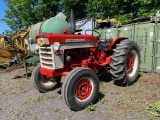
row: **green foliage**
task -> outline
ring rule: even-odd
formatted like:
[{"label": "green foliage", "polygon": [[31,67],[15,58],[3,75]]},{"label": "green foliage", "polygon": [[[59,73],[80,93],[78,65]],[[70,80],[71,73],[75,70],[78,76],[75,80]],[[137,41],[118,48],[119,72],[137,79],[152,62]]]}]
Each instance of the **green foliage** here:
[{"label": "green foliage", "polygon": [[92,103],[85,108],[85,109],[89,111],[95,111],[95,107],[96,109],[95,105],[93,105]]},{"label": "green foliage", "polygon": [[6,22],[8,26],[13,30],[11,31],[16,31],[21,28],[23,27],[26,28],[31,25],[41,21],[44,19],[42,18],[48,18],[56,15],[60,10],[60,0],[4,0],[6,3],[8,7],[8,8],[5,12],[5,18],[4,18],[0,20]]},{"label": "green foliage", "polygon": [[146,109],[146,110],[150,111],[151,114],[157,117],[160,117],[160,102],[156,102],[152,104],[148,107],[144,109]]},{"label": "green foliage", "polygon": [[144,74],[144,72],[142,71],[139,72],[140,77],[142,77]]},{"label": "green foliage", "polygon": [[84,5],[88,2],[85,0],[62,0],[62,8],[68,17],[69,17],[69,16],[71,9],[73,9],[75,14],[76,19],[80,19],[88,16],[86,16],[87,12],[86,9],[86,5]]},{"label": "green foliage", "polygon": [[5,18],[1,19],[1,20],[6,22],[12,30],[12,32],[16,32],[19,28],[23,27],[27,27],[43,20],[43,18],[48,18],[54,16],[60,11],[64,12],[69,18],[70,9],[74,9],[76,19],[80,19],[86,17],[91,17],[104,19],[109,17],[112,18],[116,18],[122,22],[120,23],[125,23],[135,18],[142,17],[147,17],[152,15],[158,11],[159,9],[160,11],[160,5],[159,7],[160,1],[158,0],[4,0],[9,8],[5,11]]},{"label": "green foliage", "polygon": [[103,98],[99,100],[101,101],[100,102],[103,104],[105,104],[107,101],[107,99]]},{"label": "green foliage", "polygon": [[42,102],[44,99],[44,97],[43,96],[39,96],[35,98],[28,98],[25,103],[29,104],[33,104],[36,103],[34,104]]},{"label": "green foliage", "polygon": [[54,112],[58,112],[59,110],[60,109],[56,108],[55,107]]},{"label": "green foliage", "polygon": [[108,17],[108,16],[111,18],[116,18],[122,22],[123,23],[125,23],[135,18],[140,17],[147,17],[152,15],[157,12],[156,11],[160,10],[160,5],[159,7],[160,1],[156,0],[80,0],[62,0],[62,3],[64,11],[68,14],[69,14],[70,9],[73,8],[76,13],[76,15],[75,15],[77,19],[85,17],[92,17],[104,19]]},{"label": "green foliage", "polygon": [[13,37],[15,35],[14,31],[6,30],[5,29],[4,34],[7,36]]}]

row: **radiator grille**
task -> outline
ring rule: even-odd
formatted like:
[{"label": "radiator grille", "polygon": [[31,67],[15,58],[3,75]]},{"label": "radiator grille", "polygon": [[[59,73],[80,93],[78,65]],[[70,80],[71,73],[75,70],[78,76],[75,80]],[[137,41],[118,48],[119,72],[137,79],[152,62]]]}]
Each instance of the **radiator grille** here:
[{"label": "radiator grille", "polygon": [[54,68],[53,63],[54,63],[53,60],[53,49],[50,45],[49,47],[40,47],[39,50],[41,65],[41,66],[46,68],[53,69]]}]

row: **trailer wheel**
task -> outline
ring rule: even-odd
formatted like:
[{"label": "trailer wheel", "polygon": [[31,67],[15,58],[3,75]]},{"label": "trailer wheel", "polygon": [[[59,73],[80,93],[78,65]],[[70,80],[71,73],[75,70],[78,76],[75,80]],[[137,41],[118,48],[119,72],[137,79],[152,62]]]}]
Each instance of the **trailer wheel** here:
[{"label": "trailer wheel", "polygon": [[31,80],[32,80],[35,87],[35,88],[41,92],[47,92],[55,89],[58,85],[60,83],[61,77],[51,78],[48,77],[41,74],[40,73],[40,64],[38,64],[34,69],[32,73]]},{"label": "trailer wheel", "polygon": [[123,40],[125,41],[122,41],[118,44],[117,44],[115,49],[113,49],[114,52],[111,58],[112,58],[112,60],[110,64],[111,68],[110,72],[112,75],[115,81],[115,84],[122,86],[127,86],[132,84],[137,80],[138,74],[140,63],[140,52],[137,44],[133,41],[127,40]]},{"label": "trailer wheel", "polygon": [[62,86],[62,95],[66,103],[71,109],[76,110],[80,110],[84,109],[84,108],[92,103],[94,103],[98,95],[99,91],[99,79],[95,72],[92,70],[88,68],[85,68],[80,67],[73,69],[66,77]]}]

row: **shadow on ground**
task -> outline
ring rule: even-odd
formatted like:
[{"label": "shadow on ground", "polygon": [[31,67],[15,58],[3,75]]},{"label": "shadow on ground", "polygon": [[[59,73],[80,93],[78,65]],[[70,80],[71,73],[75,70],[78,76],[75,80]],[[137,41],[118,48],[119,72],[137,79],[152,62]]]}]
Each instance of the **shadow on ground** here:
[{"label": "shadow on ground", "polygon": [[12,78],[13,79],[23,78],[27,78],[31,77],[31,74],[33,73],[27,73],[27,77],[26,74],[21,75],[17,75]]}]

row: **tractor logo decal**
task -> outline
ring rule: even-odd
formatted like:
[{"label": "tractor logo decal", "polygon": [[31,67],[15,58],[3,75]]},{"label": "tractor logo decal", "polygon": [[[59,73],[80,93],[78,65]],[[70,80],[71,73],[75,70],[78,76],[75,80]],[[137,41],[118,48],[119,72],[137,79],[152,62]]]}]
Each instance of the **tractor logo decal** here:
[{"label": "tractor logo decal", "polygon": [[85,42],[85,39],[66,39],[66,42]]}]

